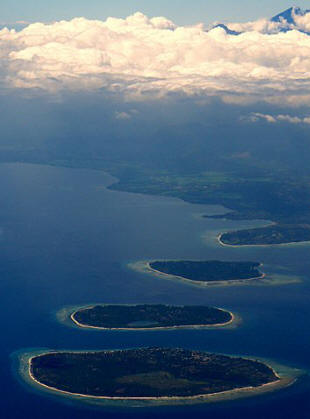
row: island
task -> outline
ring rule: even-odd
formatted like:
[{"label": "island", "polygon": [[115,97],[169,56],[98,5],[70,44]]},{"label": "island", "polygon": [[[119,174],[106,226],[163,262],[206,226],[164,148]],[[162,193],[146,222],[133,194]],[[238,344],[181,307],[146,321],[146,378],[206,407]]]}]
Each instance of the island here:
[{"label": "island", "polygon": [[70,317],[77,326],[88,328],[130,330],[140,330],[174,328],[210,327],[225,326],[231,324],[235,316],[231,313],[222,309],[205,306],[181,306],[157,304],[152,305],[148,304],[138,305],[109,305],[97,305],[79,309],[73,312]]},{"label": "island", "polygon": [[247,229],[237,231],[227,232],[220,235],[219,240],[221,244],[234,246],[251,245],[273,245],[297,243],[310,241],[310,224],[273,224],[268,226],[259,228]]},{"label": "island", "polygon": [[275,387],[283,386],[282,379],[271,367],[260,361],[242,358],[208,353],[200,351],[184,349],[152,347],[148,348],[117,350],[107,350],[95,352],[50,352],[32,356],[29,360],[29,375],[34,382],[50,390],[56,390],[63,394],[106,399],[133,400],[190,399],[232,393],[242,390],[255,393],[255,389],[271,390]]},{"label": "island", "polygon": [[181,260],[179,261],[155,261],[149,262],[149,268],[153,271],[182,278],[196,282],[212,282],[235,281],[264,278],[264,274],[258,270],[260,263],[256,262],[239,262],[217,261],[216,260],[210,261],[193,261]]}]

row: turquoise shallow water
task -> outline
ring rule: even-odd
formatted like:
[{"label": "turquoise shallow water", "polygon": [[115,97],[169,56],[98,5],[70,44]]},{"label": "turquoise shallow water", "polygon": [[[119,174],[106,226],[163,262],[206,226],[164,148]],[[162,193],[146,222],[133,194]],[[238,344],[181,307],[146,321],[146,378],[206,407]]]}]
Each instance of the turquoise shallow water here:
[{"label": "turquoise shallow water", "polygon": [[[111,177],[101,172],[19,164],[0,165],[0,183],[2,195],[0,210],[0,229],[1,311],[5,329],[0,345],[1,359],[2,398],[0,412],[2,418],[68,418],[137,417],[146,418],[190,416],[220,418],[305,418],[309,417],[309,379],[305,377],[292,387],[266,396],[212,405],[128,409],[124,406],[118,408],[89,406],[63,398],[41,394],[25,384],[17,376],[13,353],[28,348],[74,349],[100,349],[158,345],[174,346],[275,359],[280,363],[309,370],[310,261],[309,246],[258,248],[231,248],[219,246],[215,239],[219,231],[263,224],[260,222],[236,222],[201,218],[200,214],[221,212],[224,208],[192,205],[174,199],[125,193],[106,190],[105,186],[113,182]],[[97,303],[147,303],[208,304],[229,309],[239,314],[243,320],[238,328],[218,330],[186,330],[138,332],[87,331],[69,327],[57,321],[56,312],[63,307]],[[262,261],[267,273],[280,273],[289,277],[301,276],[302,282],[276,286],[215,287],[204,289],[135,272],[126,266],[131,261],[157,259],[213,259]]]}]

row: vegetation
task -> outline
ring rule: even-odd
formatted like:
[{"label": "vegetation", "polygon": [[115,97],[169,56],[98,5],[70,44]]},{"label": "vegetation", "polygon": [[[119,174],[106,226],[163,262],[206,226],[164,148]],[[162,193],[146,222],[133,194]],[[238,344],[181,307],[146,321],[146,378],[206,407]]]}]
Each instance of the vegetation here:
[{"label": "vegetation", "polygon": [[111,170],[120,179],[118,183],[112,185],[111,189],[124,190],[134,192],[155,194],[178,197],[188,202],[202,204],[221,204],[233,211],[227,217],[234,219],[261,219],[272,220],[282,224],[298,224],[307,223],[310,219],[310,194],[308,193],[309,177],[295,177],[286,172],[273,175],[264,172],[260,173],[250,173],[244,174],[238,171],[223,171],[217,172],[211,171],[182,174],[169,171],[152,170],[141,167],[131,168],[120,167]]},{"label": "vegetation", "polygon": [[267,245],[297,242],[310,241],[310,225],[276,225],[278,224],[265,227],[235,231],[222,234],[221,241],[226,244],[233,245]]},{"label": "vegetation", "polygon": [[135,328],[133,329],[146,328],[194,325],[204,325],[225,324],[233,318],[229,312],[215,308],[204,306],[181,306],[159,305],[145,305],[98,305],[93,307],[78,309],[73,315],[73,319],[82,325],[89,326],[107,328]]},{"label": "vegetation", "polygon": [[278,380],[272,369],[260,362],[251,360],[182,349],[144,348],[140,349],[78,353],[60,352],[44,354],[31,359],[31,372],[34,378],[42,384],[61,390],[73,393],[94,396],[121,397],[183,397],[214,393],[251,386],[255,387]]},{"label": "vegetation", "polygon": [[[1,146],[1,162],[15,161],[104,170],[117,177],[120,180],[109,188],[118,190],[177,197],[191,203],[206,204],[221,204],[233,211],[225,217],[233,219],[262,219],[274,221],[284,230],[288,225],[295,226],[310,224],[310,171],[307,157],[309,147],[308,130],[294,127],[295,132],[276,126],[261,127],[239,123],[235,126],[214,124],[214,126],[188,123],[176,126],[168,125],[154,132],[153,126],[137,135],[130,134],[125,140],[120,132],[116,135],[115,126],[112,135],[107,133],[104,142],[101,137],[102,133],[93,133],[84,137],[79,135],[45,141],[14,143],[10,141]],[[269,235],[265,235],[266,241],[270,240]],[[136,140],[132,148],[132,138]]]},{"label": "vegetation", "polygon": [[[114,189],[143,193],[157,194],[178,197],[188,202],[202,204],[221,204],[233,211],[223,216],[230,219],[261,219],[272,220],[278,224],[277,231],[269,229],[256,230],[258,244],[288,243],[290,236],[295,239],[290,241],[309,241],[308,226],[310,222],[310,196],[308,192],[310,180],[309,176],[294,177],[288,172],[280,172],[276,176],[264,171],[256,173],[250,173],[245,176],[241,171],[223,172],[206,172],[190,174],[175,174],[168,171],[164,172],[145,170],[132,170],[131,176],[122,176],[123,171],[119,170],[120,181],[110,187]],[[278,240],[274,243],[274,232]],[[210,218],[223,218],[217,215]]]},{"label": "vegetation", "polygon": [[257,278],[263,275],[257,268],[260,264],[256,262],[235,262],[213,261],[155,261],[150,263],[151,268],[164,273],[183,277],[195,281],[201,281],[205,282],[214,281],[230,281],[235,280]]}]

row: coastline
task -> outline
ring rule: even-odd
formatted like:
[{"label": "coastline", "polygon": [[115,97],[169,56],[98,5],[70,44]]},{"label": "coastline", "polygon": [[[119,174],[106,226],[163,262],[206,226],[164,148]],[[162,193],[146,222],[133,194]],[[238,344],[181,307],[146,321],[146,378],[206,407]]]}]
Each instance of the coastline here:
[{"label": "coastline", "polygon": [[[226,280],[222,281],[195,281],[185,277],[177,275],[172,274],[168,274],[164,272],[157,270],[151,267],[150,264],[152,262],[147,262],[147,266],[148,270],[152,271],[158,274],[171,276],[185,280],[192,281],[190,282],[196,283],[196,282],[200,284],[208,284],[220,282],[230,283],[234,281],[248,281],[262,279],[266,276],[266,274],[262,272],[260,276],[243,279]],[[260,262],[259,267],[263,265]]]},{"label": "coastline", "polygon": [[268,274],[264,273],[259,277],[248,279],[231,280],[215,281],[203,281],[205,282],[197,281],[193,281],[183,277],[165,273],[155,270],[148,266],[151,261],[140,261],[129,263],[127,266],[131,269],[137,272],[144,274],[151,275],[158,278],[168,280],[182,282],[185,284],[196,287],[205,288],[220,287],[243,286],[276,286],[281,285],[294,284],[302,282],[301,278],[296,276],[290,276],[276,273],[272,274]]},{"label": "coastline", "polygon": [[[87,352],[89,353],[101,351],[43,351],[29,353],[23,355],[22,362],[27,363],[27,368],[25,368],[22,374],[24,379],[42,391],[44,390],[55,395],[62,395],[77,400],[93,402],[144,402],[148,405],[153,403],[154,405],[165,404],[180,404],[203,403],[219,402],[224,401],[247,397],[251,397],[282,389],[294,384],[301,374],[301,371],[287,367],[282,367],[284,373],[278,370],[280,366],[276,367],[262,360],[265,364],[272,369],[278,380],[263,384],[257,387],[252,386],[237,388],[220,392],[214,393],[199,394],[191,396],[186,396],[138,397],[98,396],[76,393],[59,389],[42,383],[33,376],[31,369],[31,363],[34,358],[56,352],[77,353],[82,353]],[[247,356],[246,359],[254,359]]]},{"label": "coastline", "polygon": [[220,245],[226,247],[236,248],[245,247],[266,247],[287,246],[291,246],[306,245],[310,245],[310,241],[286,242],[282,243],[264,244],[239,244],[235,245],[224,243],[221,239],[223,235],[231,232],[235,232],[238,230],[233,230],[231,231],[223,232],[217,235],[217,240]]},{"label": "coastline", "polygon": [[[224,328],[230,326],[239,324],[241,320],[239,317],[230,311],[222,308],[214,307],[221,311],[229,313],[231,315],[231,319],[228,322],[222,323],[194,325],[179,325],[163,326],[143,327],[139,328],[131,327],[125,327],[111,328],[98,326],[94,326],[81,323],[73,317],[80,310],[84,308],[92,308],[96,306],[94,305],[89,306],[81,307],[70,314],[70,319],[76,326],[87,329],[119,331],[153,331],[162,330],[195,329],[203,329]],[[138,304],[127,304],[130,306],[135,306]],[[100,305],[113,305],[111,304],[97,304]]]},{"label": "coastline", "polygon": [[260,276],[244,279],[225,280],[213,281],[194,281],[185,277],[180,276],[166,273],[153,269],[150,265],[151,261],[137,261],[139,262],[129,263],[128,267],[136,271],[143,273],[151,274],[154,276],[164,279],[181,281],[185,283],[193,286],[204,287],[217,287],[226,286],[245,285],[249,285],[256,281],[263,281],[267,275],[263,272]]}]

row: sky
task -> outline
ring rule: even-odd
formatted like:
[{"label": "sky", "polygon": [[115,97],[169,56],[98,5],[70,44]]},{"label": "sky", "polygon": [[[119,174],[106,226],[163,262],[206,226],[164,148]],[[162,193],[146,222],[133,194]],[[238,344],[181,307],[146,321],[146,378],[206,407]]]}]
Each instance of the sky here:
[{"label": "sky", "polygon": [[[164,16],[175,21],[179,25],[191,24],[199,22],[210,23],[214,21],[243,21],[252,20],[262,17],[270,17],[294,5],[291,0],[210,0],[195,0],[191,1],[185,0],[129,0],[55,0],[51,1],[43,0],[0,0],[0,21],[10,23],[18,21],[27,21],[31,22],[44,21],[52,21],[71,18],[79,16],[103,20],[110,16],[124,17],[138,11],[150,16]],[[304,8],[310,7],[309,0],[299,0],[297,6]]]}]

